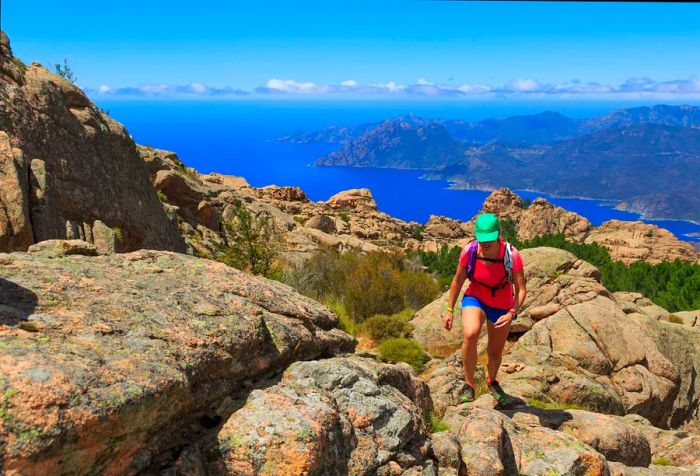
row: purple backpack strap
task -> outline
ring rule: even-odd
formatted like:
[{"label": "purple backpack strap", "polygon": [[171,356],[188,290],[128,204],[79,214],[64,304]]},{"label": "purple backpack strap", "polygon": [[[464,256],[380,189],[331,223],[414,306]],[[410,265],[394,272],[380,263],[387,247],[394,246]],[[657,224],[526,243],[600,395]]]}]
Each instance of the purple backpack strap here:
[{"label": "purple backpack strap", "polygon": [[470,281],[473,281],[476,262],[477,254],[477,249],[478,243],[475,239],[469,246],[467,252],[467,276]]}]

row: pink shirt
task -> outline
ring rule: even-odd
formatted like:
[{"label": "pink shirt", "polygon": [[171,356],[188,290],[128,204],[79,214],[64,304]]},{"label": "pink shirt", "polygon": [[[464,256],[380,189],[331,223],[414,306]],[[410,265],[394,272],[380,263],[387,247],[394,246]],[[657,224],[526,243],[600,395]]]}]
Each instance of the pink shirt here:
[{"label": "pink shirt", "polygon": [[[490,288],[471,281],[464,295],[475,297],[488,306],[500,309],[510,309],[514,303],[513,286],[509,284],[502,288],[497,290],[494,297]],[[502,279],[505,272],[504,266],[500,263],[492,263],[476,259],[474,275],[475,280],[485,283],[491,286],[497,286]],[[515,246],[511,245],[511,249],[513,261],[513,271],[514,273],[523,269],[523,263],[521,255]],[[470,243],[463,248],[459,258],[459,264],[465,268],[467,265],[467,253]],[[505,240],[499,239],[500,246],[498,257],[503,258],[505,251]],[[480,245],[477,248],[477,256],[482,256]]]}]

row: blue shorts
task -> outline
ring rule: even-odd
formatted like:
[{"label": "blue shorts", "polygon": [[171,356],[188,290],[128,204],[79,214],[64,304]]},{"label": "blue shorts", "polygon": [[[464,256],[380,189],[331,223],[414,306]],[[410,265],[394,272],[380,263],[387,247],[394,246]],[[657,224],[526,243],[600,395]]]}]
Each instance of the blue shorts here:
[{"label": "blue shorts", "polygon": [[501,316],[507,313],[510,309],[500,309],[488,306],[483,303],[477,298],[473,296],[469,296],[465,295],[462,301],[461,306],[463,310],[466,307],[477,307],[483,310],[486,314],[487,318],[491,323],[495,323]]}]

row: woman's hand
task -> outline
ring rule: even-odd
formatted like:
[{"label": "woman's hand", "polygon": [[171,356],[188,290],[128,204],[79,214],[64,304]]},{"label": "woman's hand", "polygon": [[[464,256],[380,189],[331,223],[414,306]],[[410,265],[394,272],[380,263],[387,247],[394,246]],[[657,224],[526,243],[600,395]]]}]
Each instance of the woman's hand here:
[{"label": "woman's hand", "polygon": [[494,323],[494,327],[496,328],[500,328],[505,326],[512,322],[512,314],[509,312],[499,317],[499,319]]},{"label": "woman's hand", "polygon": [[451,330],[453,323],[453,312],[447,311],[445,311],[445,313],[443,317],[443,325],[446,330]]}]

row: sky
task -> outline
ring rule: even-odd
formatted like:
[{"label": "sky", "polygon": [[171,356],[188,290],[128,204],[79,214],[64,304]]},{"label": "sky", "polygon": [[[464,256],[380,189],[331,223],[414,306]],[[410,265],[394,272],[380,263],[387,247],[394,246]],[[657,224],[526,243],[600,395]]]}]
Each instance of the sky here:
[{"label": "sky", "polygon": [[67,57],[79,85],[92,96],[157,97],[407,97],[482,98],[502,96],[601,98],[700,99],[700,4],[668,3],[476,2],[414,0],[333,2],[321,1],[240,2],[203,0],[188,2],[150,0],[109,2],[37,0],[2,0],[0,8],[2,29],[9,35],[14,54],[26,63],[34,61],[51,66]]}]

